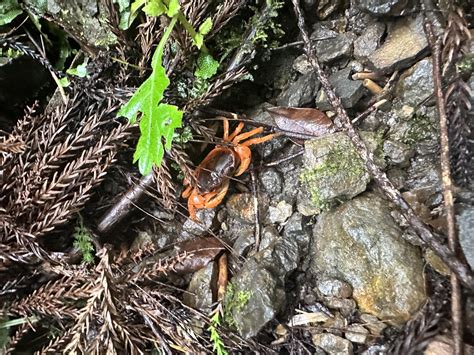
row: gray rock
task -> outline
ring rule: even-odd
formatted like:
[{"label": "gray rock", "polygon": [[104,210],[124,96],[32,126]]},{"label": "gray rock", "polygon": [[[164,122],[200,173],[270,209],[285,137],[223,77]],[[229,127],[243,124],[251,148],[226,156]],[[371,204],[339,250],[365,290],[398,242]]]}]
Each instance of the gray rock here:
[{"label": "gray rock", "polygon": [[[341,100],[343,107],[348,108],[354,107],[362,97],[366,91],[361,80],[353,80],[350,78],[351,74],[351,68],[345,68],[333,74],[328,78],[335,90],[336,94]],[[324,111],[332,109],[332,107],[328,101],[324,90],[320,90],[317,97],[316,102],[317,108]]]},{"label": "gray rock", "polygon": [[385,31],[385,24],[380,22],[375,22],[370,24],[358,38],[354,42],[354,57],[359,60],[365,61],[377,48],[380,42],[381,38]]},{"label": "gray rock", "polygon": [[461,246],[468,262],[473,269],[474,267],[474,211],[474,207],[470,206],[463,209],[461,213],[457,217],[457,222],[459,226],[459,237]]},{"label": "gray rock", "polygon": [[441,173],[437,157],[431,155],[429,156],[416,156],[412,159],[411,164],[407,171],[407,178],[405,182],[405,189],[410,191],[422,189],[429,189],[432,196],[442,191]]},{"label": "gray rock", "polygon": [[360,324],[352,324],[347,327],[345,334],[346,339],[354,343],[364,344],[367,342],[368,334],[369,336],[369,331]]},{"label": "gray rock", "polygon": [[255,236],[253,228],[245,228],[241,229],[237,229],[238,233],[237,234],[237,238],[233,246],[234,251],[238,255],[245,255],[248,250],[254,245],[255,241]]},{"label": "gray rock", "polygon": [[369,56],[369,61],[375,70],[385,72],[389,72],[410,67],[422,55],[426,49],[428,44],[423,29],[423,15],[421,14],[414,19],[409,17],[404,17],[397,20],[390,29],[386,40],[383,45]]},{"label": "gray rock", "polygon": [[368,193],[345,203],[337,209],[321,214],[313,232],[314,244],[310,246],[311,260],[310,268],[317,277],[337,278],[348,282],[353,288],[353,296],[361,311],[373,314],[383,320],[399,325],[408,320],[416,312],[426,299],[423,274],[424,264],[419,249],[400,238],[402,231],[390,214],[391,206],[376,194]]},{"label": "gray rock", "polygon": [[268,217],[270,222],[273,223],[283,223],[292,215],[293,211],[293,206],[284,200],[278,202],[276,206],[270,206],[268,212]]},{"label": "gray rock", "polygon": [[216,283],[217,271],[216,265],[214,262],[210,262],[207,266],[196,272],[194,274],[189,284],[187,291],[183,295],[183,300],[185,304],[191,307],[196,308],[206,313],[210,312],[213,301],[213,294],[211,286]]},{"label": "gray rock", "polygon": [[333,355],[349,355],[353,354],[353,347],[351,342],[341,337],[328,333],[321,334],[316,334],[312,336],[312,340],[314,345],[323,349],[327,353]]},{"label": "gray rock", "polygon": [[182,229],[182,236],[186,239],[191,236],[198,236],[202,234],[207,232],[207,230],[211,228],[216,213],[215,209],[199,209],[196,214],[198,219],[197,223],[189,218],[184,222]]},{"label": "gray rock", "polygon": [[433,86],[432,63],[431,58],[427,58],[420,61],[404,73],[401,76],[396,87],[396,93],[403,105],[404,104],[414,107],[420,103],[424,99],[431,95],[433,92]]},{"label": "gray rock", "polygon": [[309,242],[311,236],[311,232],[303,220],[303,216],[300,212],[295,212],[289,219],[285,225],[283,232],[283,236],[288,239],[292,239],[296,240],[301,250],[304,250],[307,246]]},{"label": "gray rock", "polygon": [[282,310],[286,303],[286,298],[284,290],[284,284],[288,274],[292,272],[297,268],[300,257],[300,250],[295,239],[280,236],[274,227],[266,227],[262,234],[261,250],[247,260],[238,273],[234,276],[232,283],[235,289],[234,294],[241,292],[252,292],[248,302],[237,309],[232,309],[232,315],[236,328],[243,337],[248,338],[254,336],[277,314]]},{"label": "gray rock", "polygon": [[409,0],[355,0],[355,5],[361,10],[377,16],[384,16],[388,15],[397,16],[401,15],[407,11],[407,7],[410,2]]},{"label": "gray rock", "polygon": [[347,298],[351,297],[352,293],[352,287],[347,283],[343,281],[336,279],[323,279],[316,282],[316,287],[320,294],[324,296],[340,298]]},{"label": "gray rock", "polygon": [[388,139],[384,142],[383,147],[384,153],[387,159],[387,162],[392,165],[397,165],[401,167],[408,167],[410,160],[414,154],[414,149],[408,145],[401,142],[399,142],[392,140]]},{"label": "gray rock", "polygon": [[311,39],[315,44],[316,52],[321,63],[329,63],[338,60],[348,58],[352,55],[354,34],[350,33],[338,33],[329,29],[325,26],[318,23],[315,29],[311,35]]},{"label": "gray rock", "polygon": [[294,60],[293,65],[293,69],[299,73],[305,75],[311,74],[314,70],[312,66],[309,62],[306,55],[300,55]]},{"label": "gray rock", "polygon": [[274,196],[281,193],[283,185],[283,180],[281,175],[276,169],[269,167],[271,168],[265,168],[259,175],[259,179],[263,189],[270,195],[268,196]]},{"label": "gray rock", "polygon": [[320,85],[314,72],[310,72],[301,76],[298,80],[290,84],[287,89],[282,92],[277,99],[277,103],[279,106],[298,107],[304,107],[309,105],[313,102],[317,92],[318,92]]},{"label": "gray rock", "polygon": [[[352,143],[346,134],[339,132],[330,134],[305,142],[304,165],[304,169],[301,174],[301,181],[303,186],[310,194],[310,199],[311,203],[307,201],[304,189],[299,196],[298,203],[298,210],[304,214],[313,207],[316,211],[328,208],[333,204],[338,201],[350,199],[359,194],[365,190],[370,178],[361,159],[358,155]],[[375,135],[365,132],[367,142],[371,141],[368,149],[374,152],[376,148]],[[369,135],[372,139],[368,139]]]},{"label": "gray rock", "polygon": [[234,276],[232,283],[234,286],[234,294],[236,298],[240,294],[250,293],[249,301],[239,307],[231,308],[232,318],[235,326],[242,337],[247,338],[257,335],[260,330],[282,309],[286,302],[284,289],[278,279],[262,265],[257,263],[254,259],[250,259],[244,265],[238,274]]}]

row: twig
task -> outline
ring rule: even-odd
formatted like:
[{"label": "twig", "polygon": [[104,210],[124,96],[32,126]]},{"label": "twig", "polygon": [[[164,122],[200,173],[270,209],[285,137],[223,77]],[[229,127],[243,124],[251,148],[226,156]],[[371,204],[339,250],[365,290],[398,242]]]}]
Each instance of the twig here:
[{"label": "twig", "polygon": [[259,251],[261,237],[258,208],[259,208],[258,204],[257,187],[257,183],[255,175],[255,173],[252,169],[250,172],[252,184],[252,188],[253,204],[254,209],[255,235],[255,242],[254,251],[257,252]]},{"label": "twig", "polygon": [[[441,76],[440,70],[441,66],[441,58],[440,39],[435,37],[431,22],[425,21],[425,31],[432,51],[434,92],[438,113],[440,125],[440,137],[441,151],[440,155],[443,189],[444,205],[445,205],[448,229],[448,244],[454,254],[459,256],[460,252],[459,240],[456,231],[455,213],[450,166],[450,155],[448,129],[448,125],[446,111],[446,102],[442,91]],[[451,272],[451,289],[452,335],[453,339],[454,355],[464,355],[463,338],[463,324],[461,284],[455,273]]]},{"label": "twig", "polygon": [[343,128],[353,143],[359,155],[364,162],[367,169],[386,196],[390,200],[401,209],[402,214],[406,220],[419,236],[446,264],[452,271],[456,273],[461,281],[470,289],[474,289],[474,277],[470,269],[455,256],[453,252],[436,237],[426,225],[420,220],[382,170],[374,163],[373,154],[369,152],[367,148],[357,132],[354,128],[348,115],[341,103],[330,83],[326,74],[322,69],[316,56],[314,55],[309,36],[305,28],[305,23],[298,0],[292,0],[298,21],[298,26],[302,35],[305,45],[305,51],[309,61],[316,73],[328,98],[328,100],[339,118],[335,123],[339,128]]}]

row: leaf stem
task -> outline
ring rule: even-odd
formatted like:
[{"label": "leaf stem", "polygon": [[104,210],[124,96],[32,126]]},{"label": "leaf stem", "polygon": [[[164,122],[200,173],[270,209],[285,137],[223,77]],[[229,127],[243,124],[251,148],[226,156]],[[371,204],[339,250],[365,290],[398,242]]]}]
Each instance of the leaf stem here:
[{"label": "leaf stem", "polygon": [[[190,35],[195,43],[196,41],[196,37],[198,33],[196,31],[193,27],[191,23],[187,20],[182,11],[179,11],[177,15],[179,21]],[[207,54],[209,52],[205,44],[203,42],[201,49],[201,51]]]}]

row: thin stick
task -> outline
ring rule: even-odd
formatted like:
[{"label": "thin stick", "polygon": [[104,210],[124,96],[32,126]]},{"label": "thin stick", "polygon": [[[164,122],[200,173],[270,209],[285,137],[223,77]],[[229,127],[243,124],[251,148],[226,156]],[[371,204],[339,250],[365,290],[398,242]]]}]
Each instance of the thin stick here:
[{"label": "thin stick", "polygon": [[455,256],[453,252],[436,237],[426,225],[421,221],[388,178],[384,172],[374,163],[373,154],[369,152],[367,148],[357,132],[354,128],[348,115],[341,103],[341,100],[336,95],[334,90],[329,82],[327,74],[323,71],[316,56],[314,55],[309,36],[306,30],[303,16],[299,4],[299,0],[292,0],[298,20],[298,26],[302,35],[305,45],[305,52],[321,83],[328,99],[339,119],[335,122],[337,126],[344,129],[354,145],[359,155],[364,162],[367,169],[388,199],[398,206],[406,220],[419,236],[446,264],[450,269],[456,273],[461,281],[470,289],[474,289],[474,278],[470,269]]},{"label": "thin stick", "polygon": [[[425,27],[425,31],[432,51],[434,92],[438,113],[440,125],[440,137],[441,151],[440,155],[442,176],[444,204],[445,205],[448,229],[448,244],[454,254],[459,255],[460,248],[459,241],[456,230],[455,211],[454,207],[453,188],[451,176],[448,128],[446,110],[446,102],[442,91],[441,76],[440,70],[441,66],[441,61],[440,38],[436,39],[433,30],[432,23],[426,20]],[[463,336],[463,318],[461,285],[455,273],[451,272],[451,285],[452,289],[451,294],[452,330],[452,334],[454,346],[454,355],[464,355]]]},{"label": "thin stick", "polygon": [[255,242],[254,251],[258,253],[260,245],[261,237],[260,225],[259,218],[258,201],[257,190],[258,192],[257,186],[257,182],[255,174],[255,171],[251,170],[250,172],[252,184],[252,188],[253,204],[254,209],[255,235]]}]

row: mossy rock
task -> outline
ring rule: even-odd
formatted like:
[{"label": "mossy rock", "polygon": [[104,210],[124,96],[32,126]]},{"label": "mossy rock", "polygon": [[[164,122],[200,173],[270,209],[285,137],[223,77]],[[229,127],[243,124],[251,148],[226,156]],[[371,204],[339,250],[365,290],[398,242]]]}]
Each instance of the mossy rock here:
[{"label": "mossy rock", "polygon": [[[304,166],[300,178],[304,190],[309,193],[309,201],[301,201],[307,204],[311,204],[316,213],[329,208],[339,202],[351,199],[365,190],[370,180],[370,176],[366,170],[364,163],[358,154],[352,142],[346,134],[339,132],[320,137],[309,141],[305,142]],[[384,166],[383,155],[381,147],[382,139],[374,132],[362,132],[361,135],[369,150],[375,157],[376,163]]]}]

